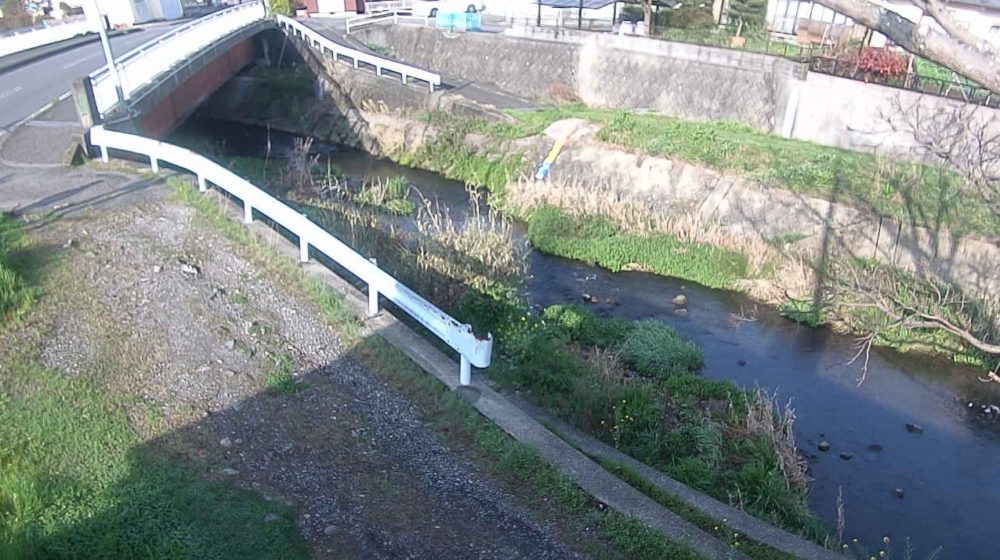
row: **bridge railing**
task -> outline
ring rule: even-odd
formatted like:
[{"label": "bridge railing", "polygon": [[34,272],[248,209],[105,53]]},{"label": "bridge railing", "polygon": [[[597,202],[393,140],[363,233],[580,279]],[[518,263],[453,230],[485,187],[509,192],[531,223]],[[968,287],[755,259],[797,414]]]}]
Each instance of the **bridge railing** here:
[{"label": "bridge railing", "polygon": [[373,12],[345,19],[345,25],[346,33],[349,34],[354,30],[367,26],[391,20],[394,24],[398,24],[401,15],[405,16],[409,14],[409,11],[397,9],[387,9]]},{"label": "bridge railing", "polygon": [[440,86],[441,82],[440,75],[427,70],[408,65],[394,60],[384,58],[339,44],[293,19],[276,14],[276,20],[279,26],[287,32],[300,37],[322,53],[331,52],[335,61],[342,57],[351,59],[355,68],[361,63],[373,66],[380,77],[384,71],[390,71],[399,75],[403,84],[408,83],[408,78],[414,78],[427,83],[430,91],[434,91],[435,86]]},{"label": "bridge railing", "polygon": [[111,149],[138,154],[149,158],[153,172],[159,172],[160,161],[188,171],[196,176],[200,190],[205,193],[211,184],[242,201],[245,223],[252,223],[254,211],[265,216],[298,238],[301,262],[308,262],[311,250],[321,253],[366,283],[368,287],[368,314],[378,314],[380,294],[434,334],[460,355],[460,384],[467,385],[471,382],[471,366],[486,367],[491,363],[492,336],[481,338],[475,335],[470,325],[459,322],[387,273],[300,213],[222,166],[187,149],[141,136],[107,130],[101,125],[90,129],[90,144],[99,147],[103,161],[107,161]]},{"label": "bridge railing", "polygon": [[[168,71],[177,63],[203,50],[222,38],[246,26],[266,18],[267,14],[264,2],[257,0],[218,11],[178,27],[142,45],[116,60],[124,98],[127,102],[140,89],[153,82],[155,78]],[[113,79],[105,66],[90,76],[98,109],[102,116],[118,102]]]}]

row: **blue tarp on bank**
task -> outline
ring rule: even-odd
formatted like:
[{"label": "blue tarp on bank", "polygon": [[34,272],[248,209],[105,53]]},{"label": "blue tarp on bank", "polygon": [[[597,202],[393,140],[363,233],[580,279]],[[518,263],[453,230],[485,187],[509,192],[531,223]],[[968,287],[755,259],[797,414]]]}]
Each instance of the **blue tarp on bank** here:
[{"label": "blue tarp on bank", "polygon": [[435,21],[437,28],[452,31],[482,31],[482,19],[481,14],[477,13],[455,12],[444,12],[438,11]]}]

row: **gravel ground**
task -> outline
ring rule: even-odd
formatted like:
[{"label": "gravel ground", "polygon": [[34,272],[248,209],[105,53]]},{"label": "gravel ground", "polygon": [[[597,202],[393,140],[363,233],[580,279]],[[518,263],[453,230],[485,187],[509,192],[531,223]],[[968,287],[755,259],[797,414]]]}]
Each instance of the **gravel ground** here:
[{"label": "gravel ground", "polygon": [[[215,231],[197,223],[190,208],[159,201],[65,218],[31,232],[43,244],[67,247],[51,285],[66,287],[45,295],[34,315],[47,325],[41,360],[70,374],[98,376],[112,391],[122,394],[134,425],[150,445],[202,464],[207,476],[226,478],[276,501],[298,506],[298,526],[318,558],[567,558],[575,553],[559,539],[557,529],[532,517],[513,496],[479,473],[466,458],[448,449],[421,420],[421,411],[347,356],[336,334],[324,324],[312,304],[264,276]],[[269,388],[268,378],[277,374],[291,374],[286,393]]]}]

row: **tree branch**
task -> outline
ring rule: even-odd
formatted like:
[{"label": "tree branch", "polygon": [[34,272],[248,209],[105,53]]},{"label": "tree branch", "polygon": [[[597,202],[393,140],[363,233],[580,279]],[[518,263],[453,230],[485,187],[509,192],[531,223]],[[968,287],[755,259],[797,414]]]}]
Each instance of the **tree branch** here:
[{"label": "tree branch", "polygon": [[853,19],[859,23],[882,33],[894,42],[908,51],[926,57],[978,82],[992,91],[1000,93],[1000,63],[992,54],[964,42],[957,38],[917,24],[892,11],[884,9],[868,0],[818,0],[819,3]]}]

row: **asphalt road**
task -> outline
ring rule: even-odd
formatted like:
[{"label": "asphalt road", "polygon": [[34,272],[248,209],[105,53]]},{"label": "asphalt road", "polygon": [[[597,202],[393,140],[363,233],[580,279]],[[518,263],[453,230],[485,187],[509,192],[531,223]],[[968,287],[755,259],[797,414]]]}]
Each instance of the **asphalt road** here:
[{"label": "asphalt road", "polygon": [[[72,80],[90,73],[104,66],[105,62],[100,42],[96,41],[57,53],[0,74],[0,130],[6,130],[68,91]],[[115,56],[123,54],[185,22],[179,21],[145,26],[139,31],[118,36],[110,40]]]}]

